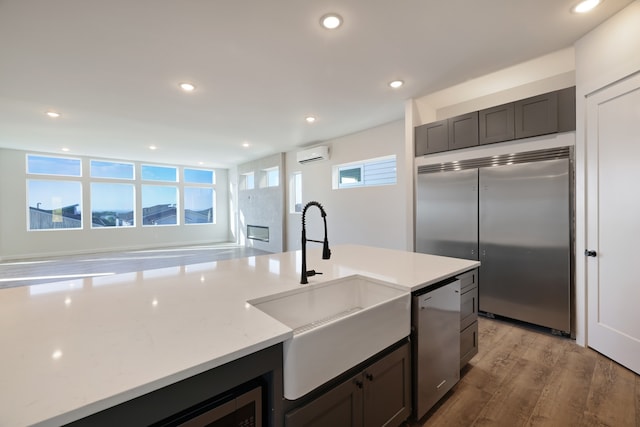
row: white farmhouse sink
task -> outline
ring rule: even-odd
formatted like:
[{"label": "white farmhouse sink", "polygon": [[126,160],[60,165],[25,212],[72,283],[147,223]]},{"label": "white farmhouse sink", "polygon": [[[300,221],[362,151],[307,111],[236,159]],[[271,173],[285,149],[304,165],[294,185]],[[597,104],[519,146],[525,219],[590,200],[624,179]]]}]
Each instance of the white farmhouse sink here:
[{"label": "white farmhouse sink", "polygon": [[284,342],[284,397],[290,400],[295,400],[410,334],[410,292],[359,275],[346,278],[313,285],[303,285],[295,290],[250,301],[251,304],[294,330],[294,337]]}]

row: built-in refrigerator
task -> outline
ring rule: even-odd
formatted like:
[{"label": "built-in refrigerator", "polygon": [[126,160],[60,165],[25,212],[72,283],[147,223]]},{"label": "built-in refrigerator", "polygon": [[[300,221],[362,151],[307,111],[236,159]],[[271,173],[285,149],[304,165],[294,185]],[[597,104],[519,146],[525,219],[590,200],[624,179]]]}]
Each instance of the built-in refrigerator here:
[{"label": "built-in refrigerator", "polygon": [[418,167],[416,190],[416,226],[415,247],[418,252],[477,260],[481,261],[479,272],[479,310],[490,315],[497,315],[549,328],[556,332],[568,334],[572,333],[571,318],[572,251],[572,151],[569,146],[544,150],[429,165]]}]

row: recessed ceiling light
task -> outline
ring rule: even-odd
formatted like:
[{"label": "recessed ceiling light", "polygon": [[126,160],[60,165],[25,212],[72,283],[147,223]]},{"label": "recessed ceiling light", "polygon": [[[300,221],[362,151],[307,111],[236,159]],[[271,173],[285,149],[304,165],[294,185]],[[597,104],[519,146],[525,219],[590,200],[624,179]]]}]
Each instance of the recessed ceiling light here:
[{"label": "recessed ceiling light", "polygon": [[65,147],[64,146],[61,150],[64,152],[69,152],[70,150],[69,148]]},{"label": "recessed ceiling light", "polygon": [[322,26],[327,29],[335,29],[339,27],[342,23],[342,18],[340,15],[333,13],[323,15],[320,20]]},{"label": "recessed ceiling light", "polygon": [[308,116],[304,118],[307,123],[314,123],[316,120],[317,119],[313,116]]},{"label": "recessed ceiling light", "polygon": [[156,150],[157,148],[158,147],[154,145],[150,145],[148,148],[151,150]]},{"label": "recessed ceiling light", "polygon": [[400,80],[393,80],[395,81],[391,81],[389,84],[390,87],[396,89],[402,87],[404,83],[404,81]]},{"label": "recessed ceiling light", "polygon": [[46,111],[45,114],[50,117],[53,118],[57,118],[61,116],[61,114],[57,112],[53,111]]},{"label": "recessed ceiling light", "polygon": [[571,9],[575,13],[586,13],[590,11],[600,4],[602,0],[583,0]]},{"label": "recessed ceiling light", "polygon": [[195,85],[191,83],[185,82],[181,83],[179,85],[181,89],[187,92],[191,92],[195,90]]},{"label": "recessed ceiling light", "polygon": [[245,142],[241,145],[245,148],[247,148],[251,145],[247,142]]}]

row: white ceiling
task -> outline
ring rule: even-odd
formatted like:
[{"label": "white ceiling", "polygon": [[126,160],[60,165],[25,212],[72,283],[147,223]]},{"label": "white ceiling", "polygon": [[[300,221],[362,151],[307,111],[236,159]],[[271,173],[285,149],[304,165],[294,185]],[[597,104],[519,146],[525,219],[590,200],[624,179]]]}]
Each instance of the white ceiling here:
[{"label": "white ceiling", "polygon": [[[405,101],[568,46],[632,0],[606,0],[588,16],[569,13],[574,0],[98,0],[0,0],[0,147],[59,153],[66,146],[70,154],[156,162],[226,167],[323,140],[334,138],[402,118]],[[338,12],[346,22],[336,31],[320,28],[319,17],[328,12]],[[177,89],[181,81],[192,81],[198,88],[191,94]],[[386,86],[393,79],[405,80],[405,86],[395,91]],[[63,114],[56,120],[44,115],[50,108]],[[310,114],[318,118],[311,126],[303,119]]]}]

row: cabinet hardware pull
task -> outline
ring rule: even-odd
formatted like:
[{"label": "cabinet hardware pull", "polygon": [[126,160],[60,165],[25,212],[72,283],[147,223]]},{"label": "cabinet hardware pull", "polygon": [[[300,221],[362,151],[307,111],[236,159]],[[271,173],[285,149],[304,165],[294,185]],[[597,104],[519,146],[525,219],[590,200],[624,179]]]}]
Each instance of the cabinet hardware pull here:
[{"label": "cabinet hardware pull", "polygon": [[590,250],[586,249],[584,253],[585,255],[586,256],[591,257],[595,257],[597,256],[597,252],[594,250]]},{"label": "cabinet hardware pull", "polygon": [[358,388],[361,389],[363,388],[363,383],[361,381],[357,380],[356,379],[355,383]]},{"label": "cabinet hardware pull", "polygon": [[369,373],[366,373],[365,376],[367,380],[372,381],[373,381],[373,375]]}]

